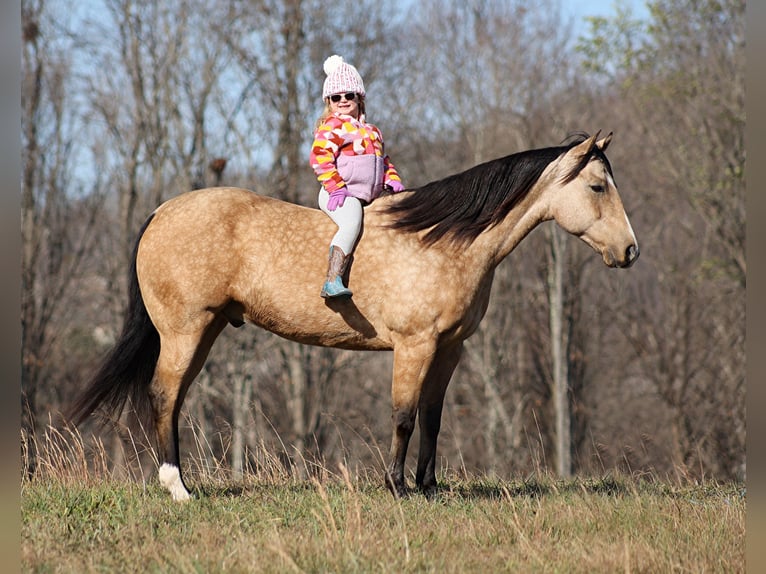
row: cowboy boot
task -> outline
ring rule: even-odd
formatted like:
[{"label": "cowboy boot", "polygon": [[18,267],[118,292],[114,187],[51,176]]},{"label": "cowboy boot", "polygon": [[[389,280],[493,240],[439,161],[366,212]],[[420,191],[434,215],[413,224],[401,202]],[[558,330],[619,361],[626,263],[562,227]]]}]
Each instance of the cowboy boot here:
[{"label": "cowboy boot", "polygon": [[327,276],[320,295],[324,298],[347,297],[351,297],[352,291],[343,285],[342,277],[345,272],[351,257],[344,254],[342,250],[337,246],[331,244],[329,254],[328,267]]}]

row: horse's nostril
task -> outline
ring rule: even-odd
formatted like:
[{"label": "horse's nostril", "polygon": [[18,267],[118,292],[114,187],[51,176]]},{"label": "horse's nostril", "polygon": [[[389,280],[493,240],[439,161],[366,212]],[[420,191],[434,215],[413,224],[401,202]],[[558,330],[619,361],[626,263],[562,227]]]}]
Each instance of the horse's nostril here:
[{"label": "horse's nostril", "polygon": [[640,252],[637,246],[632,244],[626,249],[626,261],[631,264],[640,256]]}]

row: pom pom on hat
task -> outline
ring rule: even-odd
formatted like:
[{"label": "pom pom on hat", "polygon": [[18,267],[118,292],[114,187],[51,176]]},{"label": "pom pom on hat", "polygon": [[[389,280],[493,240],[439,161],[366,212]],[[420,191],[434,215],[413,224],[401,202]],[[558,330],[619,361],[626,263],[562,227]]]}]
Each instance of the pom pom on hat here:
[{"label": "pom pom on hat", "polygon": [[344,63],[343,57],[336,55],[332,55],[326,59],[323,65],[323,69],[326,75],[328,76],[332,74],[337,70],[340,65]]},{"label": "pom pom on hat", "polygon": [[334,94],[349,92],[353,92],[365,96],[366,94],[362,78],[355,67],[345,62],[341,56],[337,55],[332,55],[326,59],[323,65],[323,70],[327,76],[324,82],[322,95],[323,99]]}]

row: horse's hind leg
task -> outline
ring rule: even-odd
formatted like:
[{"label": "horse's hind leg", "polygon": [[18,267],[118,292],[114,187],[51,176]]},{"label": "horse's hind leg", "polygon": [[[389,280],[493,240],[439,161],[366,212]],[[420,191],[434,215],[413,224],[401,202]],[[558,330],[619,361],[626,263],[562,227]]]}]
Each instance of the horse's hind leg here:
[{"label": "horse's hind leg", "polygon": [[435,493],[437,486],[435,471],[437,440],[440,429],[442,410],[445,395],[448,384],[461,356],[463,347],[461,341],[459,344],[439,349],[423,384],[418,411],[418,419],[420,431],[420,440],[416,478],[416,486],[427,496],[431,496]]},{"label": "horse's hind leg", "polygon": [[199,333],[187,334],[171,333],[166,335],[161,332],[161,350],[150,393],[154,412],[158,446],[159,472],[159,481],[171,494],[173,499],[179,501],[188,500],[191,496],[181,477],[178,428],[180,412],[187,390],[200,371],[215,340],[227,323],[223,317],[217,317]]}]

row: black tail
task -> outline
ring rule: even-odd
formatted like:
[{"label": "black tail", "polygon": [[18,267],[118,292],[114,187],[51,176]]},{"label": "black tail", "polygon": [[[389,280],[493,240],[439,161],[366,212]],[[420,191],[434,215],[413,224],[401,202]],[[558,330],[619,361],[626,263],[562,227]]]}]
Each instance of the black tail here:
[{"label": "black tail", "polygon": [[128,287],[129,300],[121,335],[97,372],[89,382],[86,389],[71,408],[68,419],[78,426],[97,410],[118,419],[129,400],[140,421],[151,426],[144,428],[153,428],[149,390],[159,356],[160,346],[159,335],[148,314],[139,289],[136,267],[136,257],[139,243],[147,227],[152,220],[153,216],[145,222],[139,233],[133,252]]}]

